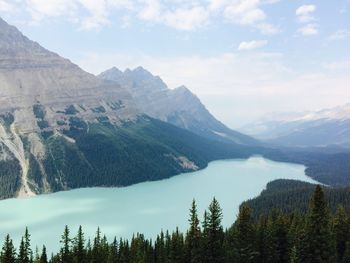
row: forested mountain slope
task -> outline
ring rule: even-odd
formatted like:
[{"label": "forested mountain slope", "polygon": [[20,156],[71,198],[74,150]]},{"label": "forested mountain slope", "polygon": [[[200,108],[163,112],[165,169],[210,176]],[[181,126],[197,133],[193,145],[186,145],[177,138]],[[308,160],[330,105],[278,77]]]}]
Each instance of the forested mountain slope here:
[{"label": "forested mountain slope", "polygon": [[[274,210],[289,214],[296,212],[305,213],[309,208],[309,200],[314,190],[315,185],[304,182],[292,180],[276,180],[269,183],[259,196],[244,203],[246,205],[252,208],[255,219],[256,218],[263,215],[267,215]],[[334,188],[328,187],[324,187],[325,197],[329,207],[332,212],[336,211],[338,205],[342,205],[346,209],[350,211],[350,187]]]}]

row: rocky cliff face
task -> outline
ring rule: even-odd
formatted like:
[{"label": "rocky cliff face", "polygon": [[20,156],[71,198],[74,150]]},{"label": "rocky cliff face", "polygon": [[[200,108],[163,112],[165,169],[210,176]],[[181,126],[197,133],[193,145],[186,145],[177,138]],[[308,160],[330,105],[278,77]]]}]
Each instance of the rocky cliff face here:
[{"label": "rocky cliff face", "polygon": [[133,70],[128,69],[123,72],[114,67],[100,74],[99,78],[115,82],[129,91],[132,95],[138,107],[144,112],[150,116],[175,125],[188,130],[205,137],[221,141],[232,142],[243,144],[258,144],[258,142],[250,137],[230,129],[215,118],[205,107],[197,97],[189,89],[183,86],[173,89],[169,89],[165,83],[157,76],[153,75],[142,67],[139,67]]},{"label": "rocky cliff face", "polygon": [[[21,187],[18,193],[20,196],[34,194],[28,184],[28,178],[29,162],[27,150],[39,161],[41,169],[43,170],[42,160],[46,154],[43,138],[53,135],[58,136],[64,136],[64,131],[69,129],[73,121],[80,120],[87,122],[97,122],[101,118],[107,118],[113,123],[135,118],[138,112],[129,93],[116,84],[107,84],[92,75],[85,72],[69,61],[45,49],[38,44],[28,39],[14,27],[9,25],[4,21],[0,19],[0,115],[3,119],[0,123],[0,142],[6,146],[7,150],[14,158],[18,160],[22,171],[21,180]],[[49,188],[47,182],[42,183]],[[70,140],[66,135],[66,140]]]},{"label": "rocky cliff face", "polygon": [[[218,158],[240,157],[248,155],[241,148],[213,143],[191,133],[148,117],[146,113],[164,120],[170,118],[165,100],[153,101],[155,97],[169,97],[168,89],[161,80],[140,69],[123,73],[121,82],[102,80],[82,70],[76,65],[54,53],[47,50],[24,36],[14,27],[0,19],[0,198],[33,196],[37,194],[82,187],[99,186],[123,186],[144,181],[162,179],[183,172],[195,170],[205,166],[209,161]],[[171,107],[176,107],[177,100],[183,101],[182,97],[198,103],[184,87],[170,93],[177,95]],[[154,85],[158,88],[153,90],[154,94],[149,94],[148,89]],[[136,97],[133,90],[143,91]],[[154,104],[162,106],[154,112]],[[207,150],[202,150],[203,144]],[[130,77],[125,78],[128,73]]]}]

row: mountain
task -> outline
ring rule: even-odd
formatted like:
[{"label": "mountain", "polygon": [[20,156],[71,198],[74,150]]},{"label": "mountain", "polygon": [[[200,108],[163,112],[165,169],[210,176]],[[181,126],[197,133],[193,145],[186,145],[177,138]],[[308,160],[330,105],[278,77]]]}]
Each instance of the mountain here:
[{"label": "mountain", "polygon": [[232,142],[249,145],[255,145],[260,144],[255,139],[238,132],[230,129],[214,117],[205,107],[197,97],[189,89],[183,86],[170,90],[160,77],[152,75],[150,72],[141,67],[139,67],[133,70],[127,69],[123,72],[114,67],[100,74],[99,78],[109,81],[114,81],[129,91],[132,95],[138,107],[149,116],[172,124],[178,127],[183,128],[207,138],[227,142]]},{"label": "mountain", "polygon": [[[162,179],[183,172],[193,171],[205,167],[209,161],[220,158],[246,157],[250,154],[247,148],[232,143],[227,144],[211,141],[187,131],[147,116],[129,90],[115,82],[102,80],[82,70],[76,65],[30,40],[14,27],[0,19],[0,198],[21,197],[81,187],[102,186],[123,186],[144,181]],[[184,91],[175,91],[183,96]]]},{"label": "mountain", "polygon": [[316,147],[332,146],[343,147],[350,147],[350,104],[345,105],[325,110],[294,113],[274,114],[266,117],[262,120],[248,125],[242,128],[243,131],[262,140],[272,143],[287,146]]}]

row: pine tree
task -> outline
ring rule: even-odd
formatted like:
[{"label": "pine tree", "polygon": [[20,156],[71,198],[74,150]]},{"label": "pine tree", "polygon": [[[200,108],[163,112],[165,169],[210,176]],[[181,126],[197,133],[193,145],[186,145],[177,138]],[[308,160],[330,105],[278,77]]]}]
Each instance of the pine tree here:
[{"label": "pine tree", "polygon": [[209,260],[209,220],[208,212],[205,209],[203,218],[202,227],[203,231],[201,241],[201,254],[202,262],[206,263],[210,263]]},{"label": "pine tree", "polygon": [[258,254],[256,258],[256,262],[259,263],[266,263],[268,262],[269,254],[268,256],[269,247],[268,240],[269,242],[268,229],[268,221],[266,217],[260,217],[257,224],[256,231],[256,243],[257,241],[256,249]]},{"label": "pine tree", "polygon": [[60,241],[62,245],[60,252],[62,262],[66,263],[70,263],[72,262],[71,251],[70,252],[71,246],[70,231],[67,225],[66,224],[64,231],[64,232],[61,237],[61,241]]},{"label": "pine tree", "polygon": [[273,263],[288,262],[289,256],[289,252],[288,229],[288,225],[287,218],[279,212],[276,212],[270,217],[268,227],[269,238],[268,242],[270,247],[270,251],[268,257],[268,262]]},{"label": "pine tree", "polygon": [[26,227],[24,235],[21,240],[19,251],[18,260],[19,263],[31,263],[32,253],[32,251],[30,245],[30,235],[27,227]]},{"label": "pine tree", "polygon": [[218,202],[215,197],[209,207],[208,221],[207,240],[208,258],[209,262],[214,263],[218,262],[219,263],[223,262],[223,247],[224,235],[223,228],[221,224],[222,218],[222,211]]},{"label": "pine tree", "polygon": [[180,229],[176,228],[176,231],[172,233],[171,240],[170,258],[170,262],[175,263],[181,263],[183,262],[184,248],[184,243],[183,234],[179,232],[179,230]]},{"label": "pine tree", "polygon": [[107,261],[108,257],[108,255],[105,255],[106,246],[108,252],[108,247],[106,244],[106,239],[105,237],[101,237],[101,232],[100,228],[98,228],[94,239],[92,251],[92,262],[95,263],[103,263]]},{"label": "pine tree", "polygon": [[337,257],[337,261],[342,263],[342,259],[345,251],[346,246],[346,242],[348,241],[350,237],[349,232],[349,228],[348,219],[347,215],[343,206],[339,206],[337,209],[334,219],[334,224],[333,229],[335,236],[336,243]]},{"label": "pine tree", "polygon": [[309,248],[308,247],[309,261],[311,263],[325,263],[334,262],[335,258],[335,243],[332,235],[331,226],[330,214],[325,200],[324,195],[322,188],[318,185],[315,190],[315,191],[311,200],[310,207],[307,220],[306,228],[307,240]]},{"label": "pine tree", "polygon": [[200,223],[198,217],[196,204],[194,199],[190,210],[190,217],[189,221],[190,225],[189,231],[188,231],[186,240],[187,262],[192,263],[197,263],[201,262],[201,234]]},{"label": "pine tree", "polygon": [[166,254],[165,243],[165,239],[163,229],[160,234],[159,236],[158,234],[155,244],[155,262],[157,263],[161,263],[166,262]]},{"label": "pine tree", "polygon": [[0,257],[0,262],[3,263],[15,263],[16,261],[16,254],[14,246],[9,234],[8,234],[5,239],[4,245],[3,245]]},{"label": "pine tree", "polygon": [[106,262],[111,263],[118,263],[118,243],[116,237],[115,237],[111,245],[110,246],[109,252],[108,255],[108,261]]},{"label": "pine tree", "polygon": [[84,234],[82,228],[82,226],[79,226],[77,235],[76,236],[73,241],[73,262],[78,263],[82,263],[86,262],[86,256],[85,243]]},{"label": "pine tree", "polygon": [[234,241],[235,239],[234,245],[237,252],[237,258],[238,262],[244,262],[248,263],[251,262],[255,262],[256,255],[255,246],[255,241],[254,228],[251,216],[251,209],[244,204],[240,208],[238,217],[236,222],[234,226]]},{"label": "pine tree", "polygon": [[40,258],[40,263],[48,263],[46,248],[47,247],[43,246],[42,251]]},{"label": "pine tree", "polygon": [[350,241],[349,241],[347,242],[346,243],[346,247],[343,257],[342,262],[339,263],[350,263]]}]

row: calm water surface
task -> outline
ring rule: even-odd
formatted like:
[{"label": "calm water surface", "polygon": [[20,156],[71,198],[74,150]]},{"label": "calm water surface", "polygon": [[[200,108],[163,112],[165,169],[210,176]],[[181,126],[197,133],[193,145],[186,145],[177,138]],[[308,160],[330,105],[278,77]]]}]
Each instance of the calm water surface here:
[{"label": "calm water surface", "polygon": [[239,204],[243,201],[256,196],[263,190],[268,182],[277,179],[293,179],[316,183],[304,173],[305,167],[300,165],[274,162],[260,157],[253,157],[247,160],[229,160],[212,162],[206,169],[196,172],[183,174],[161,181],[143,183],[123,188],[93,188],[81,189],[40,196],[28,199],[12,199],[0,201],[0,237],[3,238],[5,234],[10,233],[17,246],[25,226],[28,226],[32,237],[32,244],[41,247],[44,241],[50,251],[57,250],[64,225],[68,225],[75,236],[79,224],[83,226],[84,231],[88,236],[92,236],[98,225],[110,240],[113,236],[128,238],[135,232],[142,232],[148,237],[154,238],[163,228],[173,230],[177,225],[182,230],[187,229],[188,211],[193,197],[197,201],[199,213],[202,214],[214,196],[218,199],[222,207],[224,215],[224,227],[230,226],[236,218]]}]

